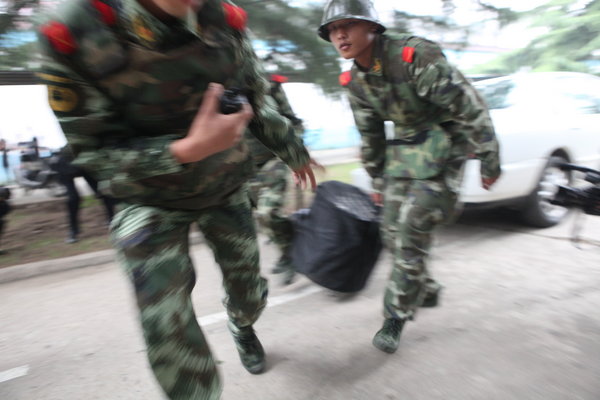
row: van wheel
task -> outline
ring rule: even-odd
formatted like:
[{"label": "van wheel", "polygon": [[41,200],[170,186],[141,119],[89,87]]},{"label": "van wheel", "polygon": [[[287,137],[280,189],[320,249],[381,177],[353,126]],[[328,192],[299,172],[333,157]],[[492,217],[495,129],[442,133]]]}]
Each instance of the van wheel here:
[{"label": "van wheel", "polygon": [[561,170],[558,165],[569,162],[563,156],[551,156],[543,171],[538,184],[535,189],[528,197],[523,208],[520,212],[521,219],[527,224],[534,227],[544,228],[553,226],[561,222],[568,212],[567,208],[551,204],[550,202],[554,197],[558,191],[558,185],[569,186],[572,180],[571,172]]}]

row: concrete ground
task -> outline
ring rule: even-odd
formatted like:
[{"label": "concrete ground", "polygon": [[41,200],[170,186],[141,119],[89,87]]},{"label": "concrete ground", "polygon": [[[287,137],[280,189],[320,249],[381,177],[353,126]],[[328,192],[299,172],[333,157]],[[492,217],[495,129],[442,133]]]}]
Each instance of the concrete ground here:
[{"label": "concrete ground", "polygon": [[[427,400],[431,399],[484,400],[596,400],[600,398],[600,218],[587,217],[584,224],[582,250],[569,242],[573,220],[547,230],[527,229],[504,217],[475,214],[439,231],[434,248],[432,264],[435,277],[445,286],[441,307],[423,310],[404,331],[399,351],[389,356],[371,346],[372,336],[381,325],[381,301],[390,267],[388,254],[383,253],[365,289],[351,298],[341,297],[301,277],[289,286],[281,286],[278,276],[269,272],[278,255],[272,246],[261,239],[262,270],[270,282],[269,306],[255,326],[268,356],[268,370],[260,376],[249,375],[240,365],[234,344],[227,330],[221,299],[220,274],[207,247],[199,243],[191,248],[199,279],[193,295],[197,315],[217,360],[224,383],[223,399],[304,400]],[[0,396],[1,400],[164,399],[148,366],[130,285],[114,261],[97,265],[7,282],[0,285]]]}]

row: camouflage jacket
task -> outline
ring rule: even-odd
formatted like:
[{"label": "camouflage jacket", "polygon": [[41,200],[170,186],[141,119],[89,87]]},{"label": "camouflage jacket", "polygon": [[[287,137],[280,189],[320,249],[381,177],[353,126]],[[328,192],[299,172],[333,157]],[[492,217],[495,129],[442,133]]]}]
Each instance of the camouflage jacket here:
[{"label": "camouflage jacket", "polygon": [[[294,128],[295,133],[299,140],[302,140],[304,129],[302,122],[295,114],[289,102],[282,85],[283,83],[287,82],[287,78],[280,75],[271,75],[269,78],[270,87],[269,94],[274,102],[274,106],[277,110],[279,114],[288,119]],[[271,151],[256,138],[254,134],[255,128],[258,129],[260,128],[252,125],[246,136],[255,165],[259,167],[263,165],[268,161],[277,156]]]},{"label": "camouflage jacket", "polygon": [[[384,175],[399,178],[426,179],[443,175],[451,190],[459,191],[464,161],[471,155],[482,160],[482,177],[495,177],[500,174],[499,147],[487,108],[480,95],[457,69],[448,63],[440,48],[434,43],[419,37],[395,34],[381,34],[375,39],[373,51],[373,63],[368,71],[364,71],[355,63],[351,70],[341,76],[341,83],[349,88],[349,97],[355,120],[362,137],[361,155],[366,169],[373,179],[374,190],[382,189]],[[394,133],[386,135],[384,121],[393,121]]]},{"label": "camouflage jacket", "polygon": [[169,144],[185,135],[198,109],[207,86],[211,82],[244,89],[249,96],[255,115],[252,123],[260,127],[254,134],[293,169],[308,163],[309,155],[301,141],[297,140],[292,127],[265,99],[269,87],[245,31],[245,20],[240,9],[226,1],[207,0],[201,10],[186,21],[175,19],[166,23],[153,16],[135,0],[73,0],[61,4],[57,13],[39,27],[39,38],[43,60],[39,76],[48,87],[49,102],[76,157],[74,163],[90,171],[100,182],[99,187],[104,193],[129,202],[181,209],[198,209],[213,205],[238,188],[252,173],[252,166],[246,142],[197,162],[181,165],[170,153]]}]

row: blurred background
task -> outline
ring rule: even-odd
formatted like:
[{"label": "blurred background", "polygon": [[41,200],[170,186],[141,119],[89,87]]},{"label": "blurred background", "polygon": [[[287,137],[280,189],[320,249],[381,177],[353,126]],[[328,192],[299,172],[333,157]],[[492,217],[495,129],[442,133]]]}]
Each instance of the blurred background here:
[{"label": "blurred background", "polygon": [[[251,376],[241,367],[225,324],[220,274],[197,232],[191,232],[192,255],[199,268],[193,304],[225,377],[225,399],[306,400],[452,399],[529,400],[600,399],[600,268],[600,220],[549,203],[561,185],[587,184],[584,175],[559,167],[566,162],[600,168],[600,0],[374,0],[381,19],[390,31],[409,32],[439,42],[449,60],[469,77],[487,101],[501,147],[503,175],[491,192],[482,189],[476,160],[469,160],[461,198],[473,210],[439,231],[432,259],[436,277],[445,285],[442,307],[422,311],[403,337],[400,351],[392,357],[374,350],[369,341],[381,322],[381,297],[387,281],[391,259],[384,251],[365,289],[351,297],[340,296],[301,276],[291,285],[283,287],[269,270],[278,257],[273,245],[261,239],[261,262],[271,283],[269,305],[257,328],[268,350],[268,374]],[[64,242],[68,229],[64,200],[50,167],[55,152],[66,141],[48,105],[46,89],[34,77],[38,62],[34,26],[41,13],[58,5],[59,0],[0,0],[0,140],[0,184],[12,188],[11,210],[1,245],[6,252],[0,259],[0,399],[20,400],[41,399],[164,399],[148,368],[128,283],[115,261],[108,239],[103,207],[84,182],[77,182],[82,193],[81,212],[82,233],[78,243]],[[254,46],[268,73],[287,77],[283,87],[297,116],[304,121],[304,140],[314,157],[328,167],[318,180],[341,180],[368,190],[370,183],[358,159],[360,137],[337,76],[351,66],[339,57],[332,46],[316,36],[325,1],[236,0],[248,13]],[[307,206],[311,200],[293,193],[289,200],[291,210]]]},{"label": "blurred background", "polygon": [[[600,0],[530,0],[515,2],[504,0],[424,0],[400,3],[383,0],[374,0],[382,22],[392,31],[410,32],[439,42],[448,58],[464,72],[475,79],[512,73],[525,70],[538,71],[574,71],[600,74]],[[264,62],[267,72],[281,74],[290,80],[285,89],[296,112],[305,120],[307,145],[314,150],[358,145],[358,136],[337,79],[340,72],[350,67],[346,62],[340,60],[332,46],[316,37],[316,29],[320,22],[324,1],[296,0],[240,0],[235,2],[249,12],[249,28],[253,31],[255,49]],[[38,64],[34,25],[40,13],[57,5],[59,0],[0,0],[0,137],[5,139],[10,150],[20,142],[29,141],[36,136],[41,147],[55,148],[64,144],[64,139],[45,102],[45,88],[36,84],[32,73]],[[0,170],[0,182],[11,178]]]}]

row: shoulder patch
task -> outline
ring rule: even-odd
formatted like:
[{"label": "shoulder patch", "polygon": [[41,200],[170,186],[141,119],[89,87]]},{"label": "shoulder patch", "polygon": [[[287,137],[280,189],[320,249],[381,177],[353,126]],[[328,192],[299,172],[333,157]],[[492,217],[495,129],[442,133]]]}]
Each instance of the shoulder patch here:
[{"label": "shoulder patch", "polygon": [[58,52],[65,55],[72,54],[77,49],[77,45],[68,27],[65,25],[56,21],[51,21],[41,26],[40,31],[47,39],[52,47]]},{"label": "shoulder patch", "polygon": [[273,73],[270,77],[270,80],[277,83],[287,83],[289,80],[286,76],[274,74]]},{"label": "shoulder patch", "polygon": [[92,0],[93,5],[97,9],[101,16],[102,21],[106,24],[110,26],[114,25],[117,19],[116,17],[116,13],[113,7],[110,6],[104,2],[100,0]]},{"label": "shoulder patch", "polygon": [[47,85],[49,105],[54,112],[65,114],[71,114],[77,108],[80,103],[80,98],[76,91],[72,88],[55,85]]},{"label": "shoulder patch", "polygon": [[406,46],[403,48],[402,55],[402,60],[408,63],[412,63],[414,58],[415,49],[414,47]]},{"label": "shoulder patch", "polygon": [[342,73],[341,73],[339,77],[339,82],[342,86],[346,86],[351,82],[352,78],[351,71],[346,71]]},{"label": "shoulder patch", "polygon": [[245,10],[240,7],[231,4],[223,1],[223,9],[225,16],[226,23],[231,27],[236,30],[241,31],[246,28],[247,18],[247,14]]}]

